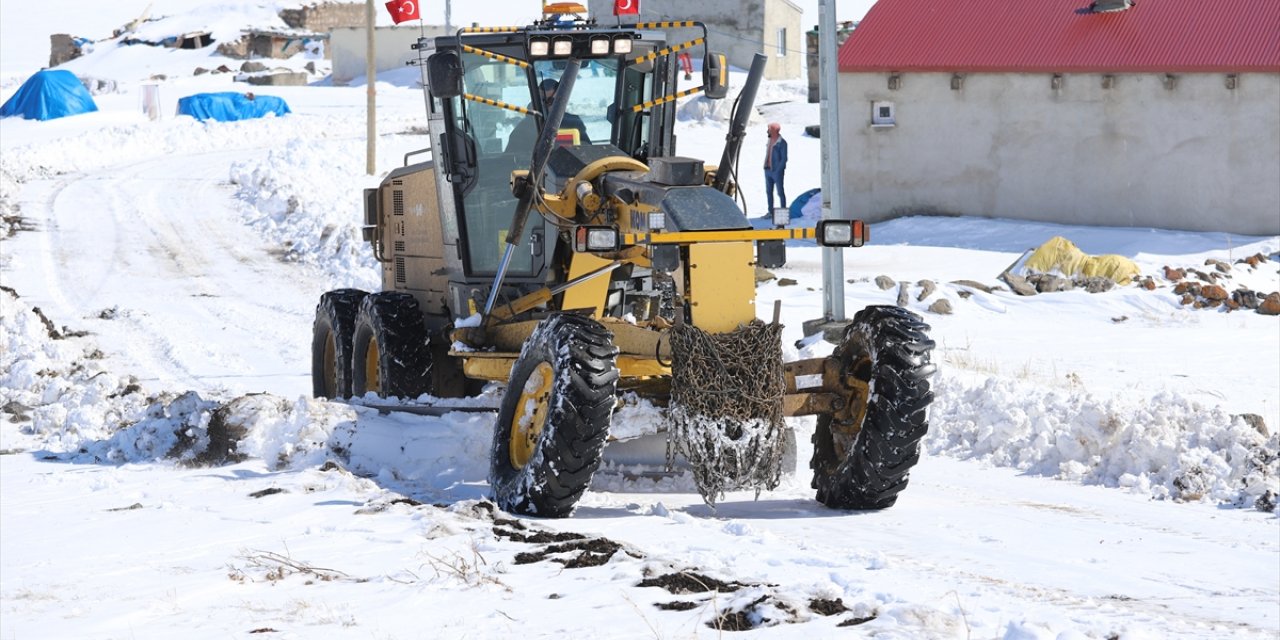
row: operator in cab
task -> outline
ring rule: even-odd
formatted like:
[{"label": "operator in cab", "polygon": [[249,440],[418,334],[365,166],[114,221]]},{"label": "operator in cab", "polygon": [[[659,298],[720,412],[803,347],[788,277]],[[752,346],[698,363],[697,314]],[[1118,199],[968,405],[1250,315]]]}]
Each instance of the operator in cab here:
[{"label": "operator in cab", "polygon": [[[536,120],[531,116],[526,116],[519,122],[510,135],[505,151],[509,153],[522,153],[528,155],[532,154],[539,130]],[[562,120],[557,138],[560,144],[592,144],[583,120],[577,115],[566,111]],[[539,85],[543,98],[544,115],[549,111],[558,91],[559,83],[556,79],[546,78]]]}]

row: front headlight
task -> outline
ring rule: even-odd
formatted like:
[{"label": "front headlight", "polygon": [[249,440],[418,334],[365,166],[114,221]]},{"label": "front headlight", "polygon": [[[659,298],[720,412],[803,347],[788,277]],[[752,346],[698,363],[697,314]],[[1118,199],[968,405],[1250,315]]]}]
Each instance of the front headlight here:
[{"label": "front headlight", "polygon": [[659,231],[665,229],[666,216],[664,212],[660,211],[656,211],[647,213],[648,230],[653,231]]},{"label": "front headlight", "polygon": [[576,252],[591,252],[614,251],[618,249],[620,244],[620,237],[617,229],[613,227],[599,226],[580,226],[576,228],[574,247]]},{"label": "front headlight", "polygon": [[817,227],[818,240],[820,245],[830,247],[860,247],[864,245],[869,236],[869,229],[862,220],[825,220],[820,222]]},{"label": "front headlight", "polygon": [[790,208],[780,207],[778,208],[774,208],[772,212],[772,222],[775,227],[785,227],[790,221]]}]

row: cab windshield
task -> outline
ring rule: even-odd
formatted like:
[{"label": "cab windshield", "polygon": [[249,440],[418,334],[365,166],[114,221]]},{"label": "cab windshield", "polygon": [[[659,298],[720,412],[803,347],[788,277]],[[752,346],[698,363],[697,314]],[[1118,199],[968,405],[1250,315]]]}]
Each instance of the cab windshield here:
[{"label": "cab windshield", "polygon": [[[474,178],[462,188],[462,222],[472,274],[490,274],[496,270],[509,220],[516,203],[509,182],[512,170],[528,168],[543,119],[470,99],[464,106],[460,98],[453,101],[452,111],[458,119],[454,129],[465,133],[463,145],[475,156]],[[540,60],[526,68],[463,52],[466,91],[478,97],[527,108],[545,115],[550,106],[546,96],[555,95],[567,64],[563,61]],[[615,59],[595,59],[582,61],[557,138],[560,144],[608,144],[615,141],[614,122],[619,119],[614,108],[619,62]],[[529,224],[520,246],[532,248],[532,253],[514,256],[508,272],[512,275],[534,275],[541,267],[540,245],[530,237],[538,225]],[[624,125],[636,119],[627,111]]]}]

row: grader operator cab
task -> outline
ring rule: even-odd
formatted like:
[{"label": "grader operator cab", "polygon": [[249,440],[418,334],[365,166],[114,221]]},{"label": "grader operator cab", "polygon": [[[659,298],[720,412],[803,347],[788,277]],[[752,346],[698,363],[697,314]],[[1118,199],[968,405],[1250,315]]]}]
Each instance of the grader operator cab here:
[{"label": "grader operator cab", "polygon": [[[897,307],[868,307],[857,314],[831,357],[783,363],[777,306],[770,323],[757,318],[755,295],[756,244],[813,238],[824,246],[861,246],[868,233],[861,221],[827,220],[816,228],[754,229],[737,203],[734,168],[766,60],[758,55],[739,96],[719,165],[676,155],[676,99],[699,92],[715,99],[726,97],[729,69],[724,55],[706,51],[706,30],[698,21],[599,25],[578,5],[559,4],[531,26],[463,28],[455,35],[420,39],[432,159],[396,169],[365,195],[365,237],[382,268],[382,291],[336,290],[323,294],[317,308],[313,340],[313,393],[319,397],[461,397],[488,380],[506,385],[493,432],[490,480],[495,501],[510,512],[555,517],[569,515],[600,465],[615,409],[623,399],[642,398],[664,409],[668,456],[680,455],[709,503],[730,489],[771,489],[779,483],[788,416],[817,415],[812,464],[818,501],[838,509],[877,509],[893,505],[917,459],[930,401],[931,342],[919,317]],[[677,92],[677,54],[688,49],[703,55],[702,86]],[[669,29],[701,31],[702,37],[669,44],[662,33]]]}]

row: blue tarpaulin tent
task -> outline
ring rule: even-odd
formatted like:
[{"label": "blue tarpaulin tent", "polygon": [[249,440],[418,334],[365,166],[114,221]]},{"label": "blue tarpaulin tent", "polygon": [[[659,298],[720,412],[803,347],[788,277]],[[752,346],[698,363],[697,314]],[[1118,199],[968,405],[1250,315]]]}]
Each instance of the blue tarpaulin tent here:
[{"label": "blue tarpaulin tent", "polygon": [[82,113],[98,111],[98,108],[88,91],[75,75],[65,70],[41,70],[26,80],[14,95],[0,107],[0,117],[20,116],[27,119],[40,120],[48,120]]},{"label": "blue tarpaulin tent", "polygon": [[222,121],[232,121],[262,117],[268,114],[283,115],[291,113],[287,104],[282,98],[271,96],[256,96],[235,92],[220,92],[197,94],[181,98],[178,103],[178,115],[191,115],[201,121],[211,120]]}]

